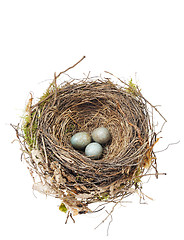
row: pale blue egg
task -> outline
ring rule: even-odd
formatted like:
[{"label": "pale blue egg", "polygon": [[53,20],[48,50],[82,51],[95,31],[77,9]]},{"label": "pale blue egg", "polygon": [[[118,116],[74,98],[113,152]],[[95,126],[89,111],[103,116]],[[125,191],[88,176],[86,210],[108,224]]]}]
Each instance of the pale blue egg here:
[{"label": "pale blue egg", "polygon": [[84,149],[91,141],[92,140],[90,134],[86,132],[79,132],[75,134],[74,134],[71,139],[72,140],[70,140],[73,147],[80,150],[80,149]]},{"label": "pale blue egg", "polygon": [[89,144],[88,144],[85,149],[85,152],[86,156],[87,156],[93,159],[99,159],[101,157],[103,150],[102,146],[98,143],[97,142],[93,142]]},{"label": "pale blue egg", "polygon": [[101,127],[94,129],[92,133],[92,137],[94,141],[100,143],[100,144],[104,144],[108,142],[109,141],[111,137],[110,133],[108,129],[104,127]]}]

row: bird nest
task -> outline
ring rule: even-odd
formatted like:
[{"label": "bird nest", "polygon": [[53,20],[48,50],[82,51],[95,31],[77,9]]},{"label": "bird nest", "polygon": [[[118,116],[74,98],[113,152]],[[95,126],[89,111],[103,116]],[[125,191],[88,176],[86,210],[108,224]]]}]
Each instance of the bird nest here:
[{"label": "bird nest", "polygon": [[[33,189],[48,195],[61,199],[61,203],[60,210],[74,215],[93,212],[88,205],[96,202],[101,203],[102,201],[108,203],[112,202],[116,204],[126,197],[139,190],[141,191],[141,180],[143,176],[148,175],[148,169],[155,169],[154,175],[158,177],[156,158],[153,147],[158,140],[157,134],[154,129],[154,125],[150,116],[150,109],[158,111],[143,96],[139,88],[130,81],[128,84],[119,79],[119,85],[109,78],[95,77],[89,77],[79,80],[72,79],[59,85],[56,84],[56,80],[59,76],[59,74],[36,104],[32,105],[32,96],[27,105],[26,113],[21,123],[15,128],[21,147],[22,153],[28,165],[29,170],[34,181]],[[83,151],[74,149],[69,141],[75,133],[83,131],[91,133],[95,128],[102,127],[106,127],[109,131],[111,135],[111,140],[104,146],[102,158],[95,160],[85,156]]]}]

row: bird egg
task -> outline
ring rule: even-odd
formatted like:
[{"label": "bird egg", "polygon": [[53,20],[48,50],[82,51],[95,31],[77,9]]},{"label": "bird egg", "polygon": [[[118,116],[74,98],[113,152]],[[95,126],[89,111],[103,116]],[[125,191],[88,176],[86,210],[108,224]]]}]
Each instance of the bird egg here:
[{"label": "bird egg", "polygon": [[89,144],[88,144],[85,149],[85,152],[86,156],[90,157],[92,159],[99,159],[101,157],[103,150],[102,146],[98,143],[97,142],[93,142]]},{"label": "bird egg", "polygon": [[92,140],[90,134],[86,132],[79,132],[75,134],[74,134],[71,139],[72,140],[70,140],[73,147],[80,150],[80,149],[84,149],[91,141]]},{"label": "bird egg", "polygon": [[111,137],[110,133],[108,129],[104,127],[100,127],[95,129],[94,129],[91,135],[92,135],[93,140],[98,143],[103,144],[107,143],[110,139]]}]

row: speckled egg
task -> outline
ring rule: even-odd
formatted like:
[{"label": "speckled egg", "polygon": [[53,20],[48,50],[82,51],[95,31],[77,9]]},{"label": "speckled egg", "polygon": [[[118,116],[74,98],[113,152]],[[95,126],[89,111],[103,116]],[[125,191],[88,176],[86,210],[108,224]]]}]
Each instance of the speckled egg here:
[{"label": "speckled egg", "polygon": [[90,134],[86,132],[79,132],[75,134],[74,134],[71,139],[72,140],[70,140],[73,147],[80,150],[84,149],[91,141],[92,140]]},{"label": "speckled egg", "polygon": [[111,137],[110,133],[108,129],[104,127],[101,127],[94,129],[92,133],[92,137],[94,141],[100,143],[100,144],[104,144],[108,142],[109,141]]},{"label": "speckled egg", "polygon": [[89,144],[88,144],[85,149],[85,152],[86,156],[90,157],[92,159],[99,159],[101,157],[103,150],[102,146],[98,143],[97,142],[93,142]]}]

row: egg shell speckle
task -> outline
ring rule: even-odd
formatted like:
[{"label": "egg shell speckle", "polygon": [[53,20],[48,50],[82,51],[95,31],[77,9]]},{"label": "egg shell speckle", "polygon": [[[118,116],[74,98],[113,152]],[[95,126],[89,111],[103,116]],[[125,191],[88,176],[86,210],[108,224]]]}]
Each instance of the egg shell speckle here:
[{"label": "egg shell speckle", "polygon": [[85,148],[91,141],[92,140],[90,134],[86,132],[79,132],[75,134],[74,134],[71,139],[72,140],[70,140],[73,147],[80,150]]},{"label": "egg shell speckle", "polygon": [[93,142],[93,143],[88,144],[85,149],[85,152],[86,156],[90,157],[92,159],[99,159],[101,157],[103,150],[102,146],[98,143],[97,142]]},{"label": "egg shell speckle", "polygon": [[109,141],[111,137],[110,133],[108,129],[104,127],[100,127],[95,129],[94,129],[91,135],[92,135],[93,140],[96,142],[101,143],[99,144],[104,144],[108,142]]}]

